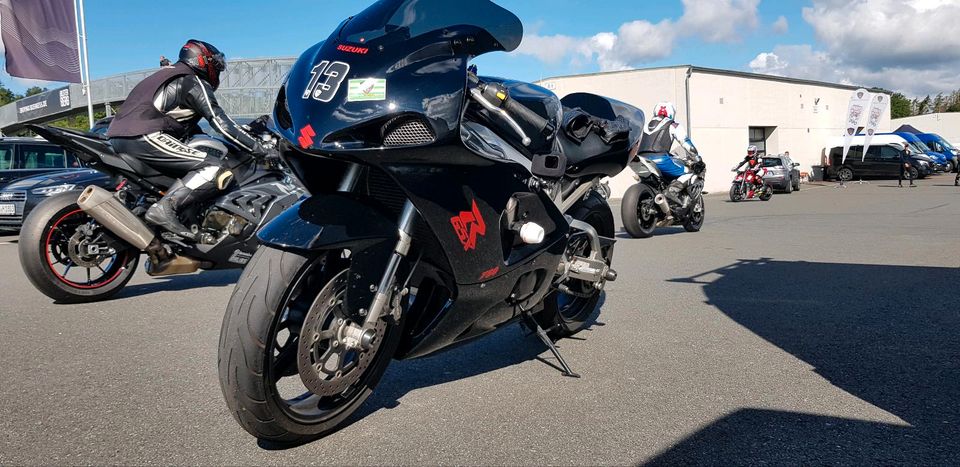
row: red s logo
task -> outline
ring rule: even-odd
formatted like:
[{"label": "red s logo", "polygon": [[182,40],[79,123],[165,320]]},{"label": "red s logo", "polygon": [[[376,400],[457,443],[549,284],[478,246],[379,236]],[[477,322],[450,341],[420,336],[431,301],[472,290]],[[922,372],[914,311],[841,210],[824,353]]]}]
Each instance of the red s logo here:
[{"label": "red s logo", "polygon": [[472,207],[471,211],[463,211],[457,216],[451,218],[451,223],[465,251],[474,250],[476,246],[478,236],[485,236],[486,226],[475,201],[472,201]]}]

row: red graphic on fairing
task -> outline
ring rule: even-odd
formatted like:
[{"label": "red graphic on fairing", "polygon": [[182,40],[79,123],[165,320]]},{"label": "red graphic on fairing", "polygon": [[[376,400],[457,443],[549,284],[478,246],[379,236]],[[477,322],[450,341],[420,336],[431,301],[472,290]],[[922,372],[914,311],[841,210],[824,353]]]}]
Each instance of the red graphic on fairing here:
[{"label": "red graphic on fairing", "polygon": [[316,134],[311,125],[308,124],[300,130],[300,135],[298,141],[302,148],[306,149],[310,147],[314,142],[313,138]]},{"label": "red graphic on fairing", "polygon": [[451,222],[458,237],[463,246],[465,251],[476,249],[477,239],[478,236],[484,236],[486,231],[486,226],[475,200],[472,203],[472,207],[471,211],[463,211],[457,216],[451,218]]},{"label": "red graphic on fairing", "polygon": [[501,267],[497,266],[495,267],[483,272],[480,277],[481,281],[493,278],[500,270],[500,268]]}]

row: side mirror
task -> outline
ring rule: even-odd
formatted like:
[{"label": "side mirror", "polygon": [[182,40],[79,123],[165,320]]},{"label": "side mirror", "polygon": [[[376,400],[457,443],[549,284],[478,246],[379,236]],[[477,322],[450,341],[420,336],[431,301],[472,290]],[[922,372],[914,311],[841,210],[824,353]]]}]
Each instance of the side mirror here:
[{"label": "side mirror", "polygon": [[800,166],[800,164],[798,163],[792,163],[791,166],[795,168]]}]

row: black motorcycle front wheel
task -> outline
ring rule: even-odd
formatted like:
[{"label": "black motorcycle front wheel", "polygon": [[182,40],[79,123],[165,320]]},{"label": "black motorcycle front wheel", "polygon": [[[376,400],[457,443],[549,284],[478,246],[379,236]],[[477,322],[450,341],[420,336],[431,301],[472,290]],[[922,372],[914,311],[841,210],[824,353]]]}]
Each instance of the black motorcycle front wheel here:
[{"label": "black motorcycle front wheel", "polygon": [[[220,334],[218,362],[220,384],[227,405],[234,417],[245,430],[259,439],[283,445],[300,444],[319,438],[333,431],[367,399],[383,375],[399,343],[399,325],[381,325],[374,349],[363,354],[349,350],[339,342],[335,328],[350,318],[342,311],[349,261],[341,251],[313,255],[283,251],[264,246],[259,249],[242,275],[228,304]],[[319,395],[308,389],[304,380],[310,378],[325,389],[327,394]],[[307,353],[301,349],[303,340],[307,340]]]},{"label": "black motorcycle front wheel", "polygon": [[83,303],[104,300],[118,293],[132,278],[139,262],[140,252],[134,247],[116,238],[77,206],[78,192],[67,192],[52,197],[39,204],[26,219],[21,230],[18,248],[19,259],[26,276],[40,292],[60,303]]},{"label": "black motorcycle front wheel", "polygon": [[651,187],[643,183],[637,183],[629,188],[621,200],[621,217],[626,231],[634,238],[648,238],[653,235],[658,221],[659,209],[654,201],[656,194]]}]

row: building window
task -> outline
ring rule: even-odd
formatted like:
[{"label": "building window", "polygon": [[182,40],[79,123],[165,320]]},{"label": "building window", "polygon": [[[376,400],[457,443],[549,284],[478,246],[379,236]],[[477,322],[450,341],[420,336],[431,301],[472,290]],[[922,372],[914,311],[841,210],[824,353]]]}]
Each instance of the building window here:
[{"label": "building window", "polygon": [[748,130],[749,145],[757,147],[759,156],[766,156],[766,142],[768,134],[766,127],[750,127]]}]

